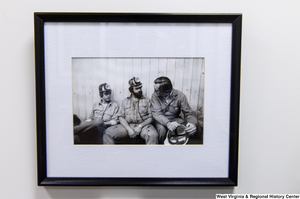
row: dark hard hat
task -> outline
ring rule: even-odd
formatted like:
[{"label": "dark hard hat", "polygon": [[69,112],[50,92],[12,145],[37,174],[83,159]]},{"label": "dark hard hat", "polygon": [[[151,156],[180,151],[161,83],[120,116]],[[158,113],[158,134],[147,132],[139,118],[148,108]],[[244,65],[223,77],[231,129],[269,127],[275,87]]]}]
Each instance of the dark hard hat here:
[{"label": "dark hard hat", "polygon": [[99,85],[99,93],[109,91],[111,91],[111,87],[106,83],[102,83],[104,84]]},{"label": "dark hard hat", "polygon": [[138,88],[142,87],[142,83],[141,83],[139,78],[138,77],[134,77],[130,79],[129,82],[129,86],[132,87]]},{"label": "dark hard hat", "polygon": [[167,77],[166,76],[163,76],[156,78],[154,81],[155,84],[159,83],[157,84],[166,83],[171,84],[171,80]]}]

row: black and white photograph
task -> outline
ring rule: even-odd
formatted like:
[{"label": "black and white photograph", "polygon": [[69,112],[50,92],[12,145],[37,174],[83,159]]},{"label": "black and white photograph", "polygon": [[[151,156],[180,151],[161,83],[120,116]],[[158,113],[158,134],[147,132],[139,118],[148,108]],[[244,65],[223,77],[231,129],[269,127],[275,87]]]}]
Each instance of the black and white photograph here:
[{"label": "black and white photograph", "polygon": [[37,65],[37,112],[39,159],[39,185],[104,185],[222,185],[233,186],[237,185],[238,124],[239,104],[240,40],[241,15],[186,15],[168,14],[164,15],[124,14],[105,14],[99,13],[91,15],[36,13],[36,17]]},{"label": "black and white photograph", "polygon": [[203,144],[203,121],[204,87],[204,58],[184,57],[134,57],[94,58],[74,57],[72,60],[73,118],[74,130],[74,144],[128,144],[151,145],[159,144],[164,145],[170,145]]}]

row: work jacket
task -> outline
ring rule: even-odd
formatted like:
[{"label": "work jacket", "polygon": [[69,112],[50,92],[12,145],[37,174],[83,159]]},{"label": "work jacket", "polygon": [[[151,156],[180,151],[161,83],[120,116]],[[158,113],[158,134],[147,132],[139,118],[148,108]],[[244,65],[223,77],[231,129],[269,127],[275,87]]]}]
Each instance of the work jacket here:
[{"label": "work jacket", "polygon": [[122,101],[122,104],[118,115],[119,117],[123,117],[128,123],[136,123],[136,124],[140,123],[149,118],[152,118],[152,115],[150,107],[150,99],[149,99],[143,96],[141,99],[134,98],[132,95],[129,97],[128,97]]},{"label": "work jacket", "polygon": [[154,92],[151,99],[151,107],[153,118],[159,123],[167,127],[167,123],[171,121],[176,118],[179,118],[181,113],[183,114],[184,118],[183,118],[186,122],[187,123],[197,124],[197,121],[195,113],[191,108],[188,103],[187,97],[185,96],[183,92],[179,91],[180,90],[173,89],[169,95],[166,98],[158,97],[156,93]]},{"label": "work jacket", "polygon": [[118,122],[118,115],[119,107],[117,103],[113,101],[110,102],[106,105],[104,104],[102,100],[101,101],[96,103],[93,105],[93,109],[91,114],[89,118],[92,120],[98,118],[102,119],[105,123],[106,122],[114,120],[117,124]]}]

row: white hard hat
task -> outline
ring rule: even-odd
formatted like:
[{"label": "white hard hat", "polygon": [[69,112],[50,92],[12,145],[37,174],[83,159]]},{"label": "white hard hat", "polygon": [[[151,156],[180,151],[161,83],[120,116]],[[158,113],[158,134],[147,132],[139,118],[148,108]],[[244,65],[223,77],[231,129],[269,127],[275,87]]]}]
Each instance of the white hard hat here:
[{"label": "white hard hat", "polygon": [[179,125],[174,131],[170,131],[170,129],[167,133],[167,136],[164,144],[166,145],[170,144],[171,145],[185,145],[189,140],[189,135],[185,130],[186,127],[183,125]]}]

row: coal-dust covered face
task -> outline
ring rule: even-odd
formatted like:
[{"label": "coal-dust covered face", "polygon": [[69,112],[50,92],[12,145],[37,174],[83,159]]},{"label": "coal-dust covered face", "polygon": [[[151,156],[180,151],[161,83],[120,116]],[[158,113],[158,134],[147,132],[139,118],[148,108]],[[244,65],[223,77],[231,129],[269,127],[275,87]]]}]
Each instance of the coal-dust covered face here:
[{"label": "coal-dust covered face", "polygon": [[154,91],[158,97],[162,97],[166,94],[165,89],[164,89],[162,84],[161,83],[158,83],[154,84]]},{"label": "coal-dust covered face", "polygon": [[154,90],[158,97],[165,97],[169,95],[172,89],[172,84],[168,82],[161,82],[163,83],[157,82],[159,83],[155,83],[154,86]]},{"label": "coal-dust covered face", "polygon": [[160,83],[156,83],[155,85],[154,83],[154,90],[157,95],[158,96],[162,96],[163,93],[161,88],[161,84]]},{"label": "coal-dust covered face", "polygon": [[102,99],[107,103],[109,103],[111,100],[111,90],[106,90],[108,91],[102,92]]},{"label": "coal-dust covered face", "polygon": [[136,98],[140,99],[141,98],[143,94],[142,91],[142,87],[132,87],[132,93]]}]

